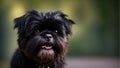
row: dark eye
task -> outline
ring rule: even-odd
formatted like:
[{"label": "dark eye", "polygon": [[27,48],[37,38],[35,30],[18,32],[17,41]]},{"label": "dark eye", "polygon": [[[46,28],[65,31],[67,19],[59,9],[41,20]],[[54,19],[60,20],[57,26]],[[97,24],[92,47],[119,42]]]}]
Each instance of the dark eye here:
[{"label": "dark eye", "polygon": [[58,30],[55,30],[55,33],[58,33]]},{"label": "dark eye", "polygon": [[40,30],[35,30],[34,33],[36,35],[40,33]]},{"label": "dark eye", "polygon": [[58,30],[54,30],[54,34],[58,34]]}]

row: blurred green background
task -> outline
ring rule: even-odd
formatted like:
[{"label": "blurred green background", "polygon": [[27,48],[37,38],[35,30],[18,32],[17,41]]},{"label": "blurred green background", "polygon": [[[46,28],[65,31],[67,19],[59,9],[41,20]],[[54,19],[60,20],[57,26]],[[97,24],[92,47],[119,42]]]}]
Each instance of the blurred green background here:
[{"label": "blurred green background", "polygon": [[[17,30],[13,30],[13,26],[14,26],[13,22],[14,18],[24,15],[28,10],[35,9],[42,11],[56,10],[60,10],[68,15],[68,19],[69,18],[75,21],[76,23],[73,27],[73,36],[70,37],[70,43],[69,50],[67,56],[70,57],[112,57],[117,57],[118,55],[118,32],[118,4],[117,0],[1,0],[0,3],[0,66],[2,65],[3,68],[9,68],[9,63],[12,56],[14,52],[17,47],[17,41],[16,43],[17,35]],[[7,67],[6,65],[7,63]]]}]

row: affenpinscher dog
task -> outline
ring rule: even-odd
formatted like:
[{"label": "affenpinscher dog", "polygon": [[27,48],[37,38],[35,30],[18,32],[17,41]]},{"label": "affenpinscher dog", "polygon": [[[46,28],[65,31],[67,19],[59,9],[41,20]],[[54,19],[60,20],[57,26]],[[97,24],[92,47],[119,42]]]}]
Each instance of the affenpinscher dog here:
[{"label": "affenpinscher dog", "polygon": [[54,11],[44,12],[40,12],[36,10],[30,10],[32,11],[28,11],[25,15],[15,19],[15,27],[13,27],[18,29],[18,46],[19,46],[14,55],[11,62],[11,68],[64,68],[65,62],[65,54],[66,54],[69,42],[68,36],[72,34],[72,24],[74,24],[75,23],[71,20],[66,18],[67,15],[63,13],[60,11]]}]

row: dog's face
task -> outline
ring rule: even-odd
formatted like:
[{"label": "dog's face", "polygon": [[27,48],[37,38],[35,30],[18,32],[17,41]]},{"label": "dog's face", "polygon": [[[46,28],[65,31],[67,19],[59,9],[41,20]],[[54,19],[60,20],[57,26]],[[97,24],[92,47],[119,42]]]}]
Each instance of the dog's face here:
[{"label": "dog's face", "polygon": [[34,60],[39,62],[40,63],[45,63],[50,61],[54,61],[55,60],[60,58],[58,57],[64,57],[65,54],[67,50],[68,43],[69,43],[68,39],[68,35],[72,34],[72,29],[71,31],[72,24],[74,24],[75,23],[71,20],[66,18],[66,15],[59,11],[43,12],[39,12],[35,10],[31,10],[33,11],[30,11],[23,16],[15,19],[15,28],[18,28],[18,41],[19,47],[24,54],[28,57],[33,59]]}]

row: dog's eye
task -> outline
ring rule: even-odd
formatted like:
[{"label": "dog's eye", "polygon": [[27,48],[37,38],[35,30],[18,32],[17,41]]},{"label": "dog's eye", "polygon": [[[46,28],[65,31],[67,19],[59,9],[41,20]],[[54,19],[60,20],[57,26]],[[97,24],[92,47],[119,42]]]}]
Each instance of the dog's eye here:
[{"label": "dog's eye", "polygon": [[35,29],[34,34],[39,34],[40,32],[40,30],[36,30]]},{"label": "dog's eye", "polygon": [[58,34],[58,30],[56,30],[55,29],[54,34]]},{"label": "dog's eye", "polygon": [[55,29],[55,33],[58,33],[57,29],[56,31]]}]

